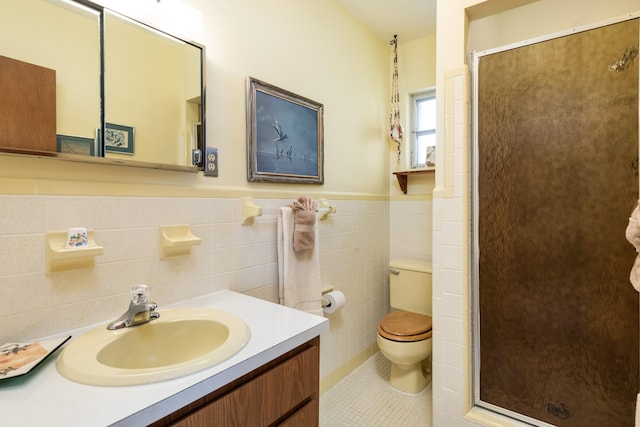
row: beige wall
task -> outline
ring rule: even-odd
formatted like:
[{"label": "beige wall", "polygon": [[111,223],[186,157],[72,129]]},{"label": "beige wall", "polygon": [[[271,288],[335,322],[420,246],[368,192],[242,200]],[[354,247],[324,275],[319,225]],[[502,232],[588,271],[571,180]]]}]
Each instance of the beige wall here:
[{"label": "beige wall", "polygon": [[216,184],[260,191],[267,189],[294,189],[289,185],[252,184],[246,183],[245,92],[246,77],[251,76],[308,98],[324,105],[325,183],[323,187],[308,186],[294,191],[386,195],[388,186],[388,168],[384,140],[387,111],[386,101],[389,88],[388,45],[366,30],[334,2],[278,0],[274,2],[205,0],[189,2],[203,12],[203,39],[208,51],[207,76],[208,97],[207,110],[211,123],[206,127],[209,144],[220,149],[221,175]]},{"label": "beige wall", "polygon": [[[469,199],[469,130],[470,83],[467,66],[469,47],[487,49],[573,28],[577,26],[606,20],[638,9],[637,1],[623,0],[604,2],[598,0],[580,1],[576,0],[559,2],[551,0],[542,0],[537,2],[496,0],[454,0],[437,3],[437,41],[436,74],[438,97],[438,129],[443,129],[438,134],[437,170],[433,204],[434,308],[433,408],[434,426],[521,425],[503,418],[471,407],[471,332],[470,242],[469,233],[470,214]],[[468,40],[468,24],[474,31]]]},{"label": "beige wall", "polygon": [[[397,162],[396,143],[388,137],[386,139],[389,145],[389,163],[391,171],[401,171],[411,169],[410,148],[413,124],[411,114],[411,95],[426,89],[435,88],[436,84],[435,73],[436,41],[435,34],[414,40],[404,42],[399,39],[398,54],[398,65],[401,118],[404,130],[404,138],[400,163]],[[414,175],[409,179],[407,195],[403,195],[395,176],[391,176],[389,192],[392,200],[400,200],[404,201],[418,199],[431,198],[434,182],[434,175],[429,173],[424,175]],[[392,63],[393,54],[392,52],[388,63]],[[386,129],[390,126],[387,122]]]}]

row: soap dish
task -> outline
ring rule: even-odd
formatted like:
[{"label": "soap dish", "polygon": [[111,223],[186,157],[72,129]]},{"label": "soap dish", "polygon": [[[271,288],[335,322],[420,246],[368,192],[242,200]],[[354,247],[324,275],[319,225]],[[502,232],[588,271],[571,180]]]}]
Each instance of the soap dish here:
[{"label": "soap dish", "polygon": [[29,373],[55,351],[71,338],[71,336],[59,338],[27,343],[7,343],[0,346],[0,381],[25,375]]}]

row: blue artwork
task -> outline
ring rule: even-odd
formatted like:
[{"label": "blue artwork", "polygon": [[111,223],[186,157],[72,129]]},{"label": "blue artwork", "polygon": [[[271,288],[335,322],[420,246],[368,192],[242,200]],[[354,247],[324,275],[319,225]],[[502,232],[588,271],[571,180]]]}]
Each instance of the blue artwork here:
[{"label": "blue artwork", "polygon": [[256,91],[256,125],[257,169],[258,173],[312,177],[318,177],[319,173],[318,156],[319,151],[318,136],[318,116],[315,110],[295,103],[260,91]]}]

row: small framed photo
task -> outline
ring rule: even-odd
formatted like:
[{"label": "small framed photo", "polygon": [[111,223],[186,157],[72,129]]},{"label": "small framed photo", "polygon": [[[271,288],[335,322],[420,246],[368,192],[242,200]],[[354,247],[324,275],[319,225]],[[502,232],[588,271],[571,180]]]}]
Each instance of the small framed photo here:
[{"label": "small framed photo", "polygon": [[249,77],[247,81],[247,133],[248,181],[254,181],[293,183],[323,184],[323,105],[256,79]]},{"label": "small framed photo", "polygon": [[95,140],[91,138],[87,138],[65,135],[57,135],[57,152],[73,154],[95,156]]},{"label": "small framed photo", "polygon": [[105,144],[106,151],[127,154],[134,154],[134,128],[132,127],[109,123],[106,123]]}]

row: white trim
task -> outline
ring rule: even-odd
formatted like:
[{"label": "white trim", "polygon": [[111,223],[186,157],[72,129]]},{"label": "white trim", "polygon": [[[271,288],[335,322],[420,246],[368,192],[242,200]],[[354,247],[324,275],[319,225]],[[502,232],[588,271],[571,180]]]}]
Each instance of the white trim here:
[{"label": "white trim", "polygon": [[529,39],[522,41],[482,51],[473,51],[472,53],[476,59],[477,58],[484,56],[522,47],[578,33],[630,20],[635,19],[640,17],[640,11],[636,11],[631,13],[601,21],[595,23],[577,27],[571,29]]},{"label": "white trim", "polygon": [[[499,413],[491,411],[481,407],[472,407],[465,415],[465,419],[478,423],[485,427],[530,427],[534,423],[540,427],[554,427],[553,425],[537,420],[525,417],[531,422],[522,422],[516,419],[507,418]],[[514,414],[513,412],[499,408],[500,410]],[[523,415],[517,414],[521,417]]]}]

